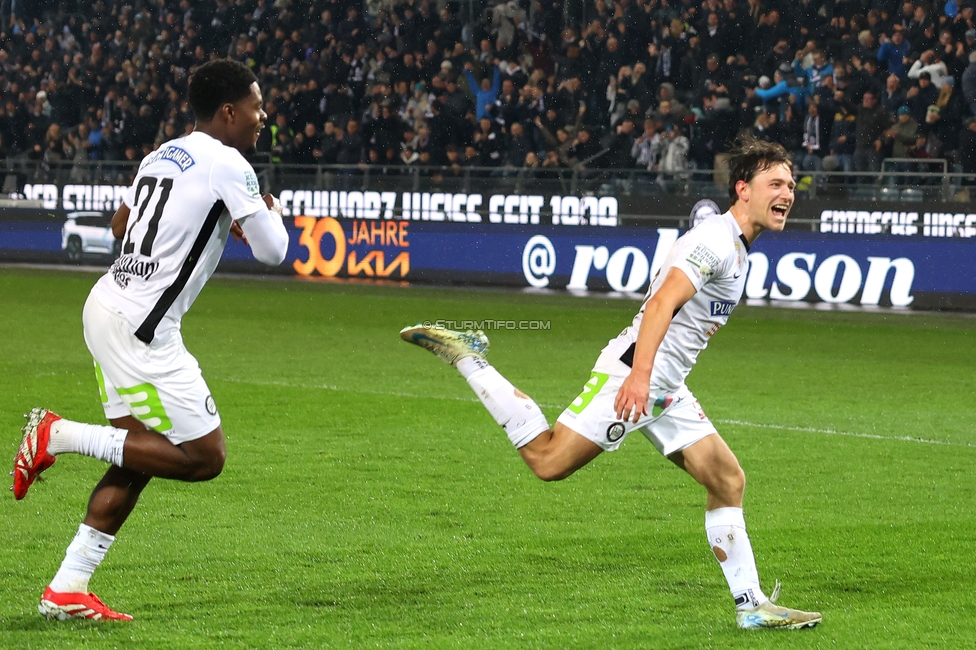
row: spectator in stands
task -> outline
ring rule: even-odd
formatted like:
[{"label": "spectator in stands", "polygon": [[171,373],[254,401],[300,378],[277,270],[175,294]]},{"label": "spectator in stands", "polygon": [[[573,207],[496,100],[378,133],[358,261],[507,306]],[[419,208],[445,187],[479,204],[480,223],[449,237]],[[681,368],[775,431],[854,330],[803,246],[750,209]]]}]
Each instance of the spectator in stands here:
[{"label": "spectator in stands", "polygon": [[722,68],[718,53],[712,53],[705,58],[705,66],[697,68],[693,76],[691,94],[700,103],[706,95],[713,93],[728,95],[729,91],[728,87],[729,83],[726,71]]},{"label": "spectator in stands", "polygon": [[954,78],[950,77],[943,85],[935,104],[940,108],[942,118],[946,123],[951,124],[953,128],[957,128],[962,122],[965,115],[968,115],[968,109],[964,104],[962,96],[957,92]]},{"label": "spectator in stands", "polygon": [[852,62],[848,82],[851,97],[856,98],[862,96],[865,91],[869,89],[879,98],[886,87],[884,73],[879,68],[877,63],[873,58],[868,58],[861,62],[860,67]]},{"label": "spectator in stands", "polygon": [[969,175],[962,180],[965,185],[976,185],[976,117],[970,116],[965,119],[962,127],[958,134],[959,154],[959,162],[961,165],[963,173]]},{"label": "spectator in stands", "polygon": [[976,49],[968,55],[969,64],[961,76],[961,83],[962,95],[971,115],[976,116]]},{"label": "spectator in stands", "polygon": [[525,163],[527,155],[531,152],[531,145],[528,137],[525,135],[523,125],[519,122],[511,123],[507,145],[503,159],[504,165],[510,167],[520,167]]},{"label": "spectator in stands", "polygon": [[943,158],[947,152],[953,149],[955,143],[953,139],[956,132],[941,116],[941,108],[937,105],[932,105],[927,108],[924,122],[919,125],[919,134],[926,138],[926,152],[930,158]]},{"label": "spectator in stands", "polygon": [[658,142],[656,154],[658,161],[657,169],[661,172],[657,180],[660,185],[666,186],[669,181],[686,179],[685,172],[690,168],[688,156],[690,148],[690,141],[684,134],[680,126],[672,125],[665,128],[663,136]]},{"label": "spectator in stands", "polygon": [[911,44],[906,39],[902,28],[896,25],[890,37],[883,32],[880,37],[881,44],[877,53],[877,60],[885,65],[888,72],[904,78],[906,74],[906,63],[911,52]]},{"label": "spectator in stands", "polygon": [[965,47],[965,42],[961,39],[957,39],[950,28],[943,28],[939,34],[939,44],[936,48],[940,53],[941,60],[946,64],[949,74],[958,80],[962,72],[968,63],[967,54]]},{"label": "spectator in stands", "polygon": [[883,133],[891,124],[891,119],[882,107],[878,104],[876,95],[871,91],[866,91],[862,98],[862,103],[857,115],[856,123],[855,148],[853,155],[854,167],[856,172],[875,172],[880,171],[882,142],[881,138]]},{"label": "spectator in stands", "polygon": [[301,133],[297,134],[294,140],[294,159],[296,164],[307,165],[311,165],[320,164],[323,156],[321,145],[321,137],[315,124],[310,122],[305,125],[304,129]]},{"label": "spectator in stands", "polygon": [[553,179],[558,178],[560,174],[559,170],[564,166],[555,151],[547,151],[542,161],[541,166],[544,170],[542,178]]},{"label": "spectator in stands", "polygon": [[658,131],[658,123],[653,119],[648,118],[644,122],[644,130],[635,140],[631,152],[631,156],[634,161],[634,166],[650,171],[654,169],[657,163],[657,155],[655,147],[655,140],[660,140],[660,135]]},{"label": "spectator in stands", "polygon": [[488,117],[482,117],[478,122],[479,127],[473,138],[474,145],[476,146],[480,165],[487,167],[496,167],[502,164],[505,145],[503,135],[498,125]]},{"label": "spectator in stands", "polygon": [[88,151],[91,145],[88,138],[89,132],[87,125],[81,122],[76,128],[69,131],[68,138],[72,153],[71,157],[72,167],[69,177],[70,182],[79,184],[89,182],[89,169],[87,164],[89,159]]},{"label": "spectator in stands", "polygon": [[352,165],[362,162],[364,153],[363,148],[363,140],[359,130],[359,123],[355,120],[348,120],[345,131],[339,142],[336,158],[337,164],[344,165]]},{"label": "spectator in stands", "polygon": [[805,79],[807,84],[807,91],[809,95],[814,94],[818,88],[822,86],[825,78],[834,76],[834,67],[832,63],[827,60],[822,50],[818,49],[811,49],[812,65],[804,69],[801,63],[805,50],[799,50],[796,57],[793,62],[793,69],[794,73],[798,79]]},{"label": "spectator in stands", "polygon": [[[139,17],[119,0],[103,0],[88,21],[53,9],[46,19],[8,33],[0,55],[2,110],[0,130],[9,146],[43,158],[47,126],[59,123],[73,160],[79,155],[124,158],[125,149],[150,147],[184,133],[192,118],[182,97],[188,72],[207,59],[230,52],[254,69],[272,110],[258,149],[270,153],[279,113],[290,130],[359,118],[375,102],[359,134],[383,162],[392,140],[395,161],[400,138],[387,135],[384,100],[403,127],[436,122],[431,160],[442,160],[450,143],[463,150],[472,142],[485,108],[477,94],[486,91],[477,83],[471,99],[457,72],[473,73],[491,92],[495,75],[511,84],[488,96],[508,131],[515,122],[522,122],[533,151],[553,147],[568,160],[578,124],[585,124],[593,145],[612,140],[625,114],[639,125],[643,114],[680,127],[696,120],[691,154],[702,169],[720,164],[712,137],[716,100],[730,101],[733,131],[753,121],[755,106],[762,100],[775,107],[786,146],[793,137],[799,149],[807,115],[805,104],[816,100],[820,119],[842,112],[841,102],[859,103],[870,88],[890,115],[907,102],[922,123],[931,104],[940,107],[940,122],[962,133],[962,118],[976,110],[976,66],[964,67],[976,48],[973,8],[968,2],[934,16],[910,2],[900,11],[874,3],[863,16],[851,3],[799,0],[793,5],[710,0],[702,6],[665,0],[626,6],[598,3],[582,33],[562,24],[562,7],[542,0],[533,21],[556,38],[543,41],[513,21],[510,42],[492,43],[487,24],[464,24],[450,4],[439,17],[427,2],[400,3],[394,12],[377,0],[366,4],[368,15],[346,6],[255,0],[253,6],[222,2],[211,12],[197,2],[175,11],[172,3]],[[88,126],[88,110],[98,125],[88,133],[87,146],[75,147],[80,122]],[[771,86],[753,89],[756,77],[771,76],[785,63]],[[919,87],[909,103],[903,94],[910,79]],[[104,144],[101,129],[110,121],[114,128]],[[533,123],[538,115],[550,137]],[[468,50],[460,41],[481,45]]]},{"label": "spectator in stands", "polygon": [[[897,109],[897,117],[895,123],[884,132],[885,147],[890,147],[891,157],[904,159],[909,157],[916,142],[919,130],[919,126],[912,116],[907,105]],[[898,163],[894,171],[903,172],[911,171],[911,167],[904,163]],[[901,178],[898,183],[905,184],[905,179]]]},{"label": "spectator in stands", "polygon": [[901,80],[896,74],[889,74],[886,80],[885,90],[881,93],[880,104],[889,114],[894,115],[907,101],[906,91],[901,86]]},{"label": "spectator in stands", "polygon": [[[856,116],[845,101],[837,103],[837,111],[834,116],[831,128],[830,153],[837,160],[834,168],[847,173],[854,171],[853,155],[855,150],[856,134]],[[824,170],[829,171],[825,163]]]},{"label": "spectator in stands", "polygon": [[925,120],[925,112],[929,106],[935,103],[938,97],[938,92],[931,80],[930,76],[926,71],[919,74],[916,84],[909,88],[906,95],[908,105],[912,112],[913,117],[920,123]]},{"label": "spectator in stands", "polygon": [[283,130],[278,133],[274,145],[270,151],[273,163],[286,165],[295,164],[296,160],[295,144],[290,130],[286,131]]},{"label": "spectator in stands", "polygon": [[948,68],[945,63],[941,61],[936,50],[930,49],[922,52],[912,65],[907,74],[908,78],[913,79],[919,79],[921,74],[928,73],[932,85],[939,90],[949,76]]},{"label": "spectator in stands", "polygon": [[608,145],[609,150],[605,157],[605,166],[615,169],[625,169],[632,168],[634,162],[631,155],[636,139],[634,117],[626,116],[616,127],[615,132]]},{"label": "spectator in stands", "polygon": [[[695,140],[690,142],[691,156],[698,168],[717,170],[712,179],[717,186],[727,187],[727,177],[728,153],[739,130],[739,120],[737,112],[733,110],[729,97],[713,92],[703,99],[701,117],[695,121],[697,127]],[[683,123],[675,123],[682,135],[684,135]]]},{"label": "spectator in stands", "polygon": [[668,125],[676,125],[685,121],[672,111],[672,104],[671,100],[663,99],[658,104],[657,109],[649,113],[649,117],[654,121],[662,128]]},{"label": "spectator in stands", "polygon": [[757,114],[751,130],[751,135],[757,139],[769,142],[779,142],[782,137],[782,130],[777,124],[778,119],[777,112],[769,108],[764,108]]},{"label": "spectator in stands", "polygon": [[823,170],[822,159],[828,153],[832,116],[821,116],[819,104],[811,103],[808,107],[804,122],[801,148],[797,157],[798,166],[801,171],[812,171],[819,172]]},{"label": "spectator in stands", "polygon": [[461,153],[458,147],[453,144],[449,144],[445,150],[445,166],[451,168],[451,176],[460,176],[462,171],[462,162]]},{"label": "spectator in stands", "polygon": [[272,156],[271,160],[274,162],[283,162],[280,155],[286,150],[290,152],[291,143],[294,133],[292,129],[288,124],[288,117],[283,113],[277,113],[275,120],[267,129],[270,134],[268,145]]},{"label": "spectator in stands", "polygon": [[[783,64],[774,72],[773,85],[768,89],[757,88],[754,93],[766,104],[778,104],[784,101],[794,101],[805,104],[807,93],[806,87],[798,83],[788,64]],[[791,99],[786,96],[791,96],[796,99]]]},{"label": "spectator in stands", "polygon": [[581,127],[577,133],[568,152],[568,160],[572,166],[590,164],[588,161],[594,156],[601,151],[599,143],[592,138],[592,134],[589,129],[585,127]]},{"label": "spectator in stands", "polygon": [[486,76],[479,83],[475,78],[473,74],[473,64],[469,62],[465,64],[464,73],[471,92],[475,98],[475,116],[479,120],[489,111],[494,104],[501,87],[501,71],[499,66],[492,66],[494,70],[490,79]]}]

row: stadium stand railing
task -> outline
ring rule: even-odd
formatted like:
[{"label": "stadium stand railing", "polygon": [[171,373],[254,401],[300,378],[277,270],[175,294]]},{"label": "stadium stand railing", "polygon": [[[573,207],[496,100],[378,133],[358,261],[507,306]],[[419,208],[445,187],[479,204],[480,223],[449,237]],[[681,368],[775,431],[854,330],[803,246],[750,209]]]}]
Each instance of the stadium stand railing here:
[{"label": "stadium stand railing", "polygon": [[[719,199],[727,198],[726,172],[704,169],[692,169],[675,172],[652,172],[636,169],[595,168],[585,164],[570,168],[459,167],[356,165],[325,165],[309,166],[254,162],[263,187],[275,194],[282,189],[307,190],[479,193],[520,194],[524,193],[586,196],[689,197]],[[975,176],[950,171],[946,160],[938,159],[924,160],[891,158],[883,160],[881,172],[796,172],[798,202],[810,198],[830,198],[857,201],[918,202],[922,201],[943,203],[969,201],[969,187],[976,184]],[[139,165],[130,161],[95,161],[53,164],[17,157],[0,160],[0,197],[14,200],[21,197],[25,184],[129,185]]]}]

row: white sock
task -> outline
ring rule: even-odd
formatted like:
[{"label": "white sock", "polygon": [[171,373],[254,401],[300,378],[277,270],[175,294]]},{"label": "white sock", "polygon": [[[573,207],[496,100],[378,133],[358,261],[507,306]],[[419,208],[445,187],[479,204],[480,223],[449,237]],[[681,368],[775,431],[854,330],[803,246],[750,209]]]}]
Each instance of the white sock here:
[{"label": "white sock", "polygon": [[705,527],[710,546],[722,569],[738,609],[753,609],[769,600],[761,590],[754,555],[746,529],[742,509],[733,507],[725,507],[705,512]]},{"label": "white sock", "polygon": [[549,429],[549,425],[539,406],[530,398],[518,390],[485,360],[474,357],[467,357],[457,362],[456,367],[469,384],[496,422],[503,427],[515,448],[521,448]]},{"label": "white sock", "polygon": [[92,457],[121,467],[123,460],[123,447],[128,431],[109,426],[82,423],[61,419],[51,424],[48,452],[55,455],[62,453],[76,453]]},{"label": "white sock", "polygon": [[115,537],[101,532],[82,523],[76,535],[67,548],[66,555],[57,573],[49,585],[52,590],[59,593],[88,593],[88,583],[95,569],[99,566]]}]

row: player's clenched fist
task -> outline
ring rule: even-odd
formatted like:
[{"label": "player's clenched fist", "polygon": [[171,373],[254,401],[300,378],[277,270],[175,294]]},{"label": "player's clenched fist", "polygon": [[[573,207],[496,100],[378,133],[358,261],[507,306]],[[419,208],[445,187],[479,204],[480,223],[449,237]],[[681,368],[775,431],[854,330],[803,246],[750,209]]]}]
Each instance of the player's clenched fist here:
[{"label": "player's clenched fist", "polygon": [[263,198],[268,208],[274,212],[280,217],[283,216],[282,206],[279,200],[271,194],[264,194]]}]

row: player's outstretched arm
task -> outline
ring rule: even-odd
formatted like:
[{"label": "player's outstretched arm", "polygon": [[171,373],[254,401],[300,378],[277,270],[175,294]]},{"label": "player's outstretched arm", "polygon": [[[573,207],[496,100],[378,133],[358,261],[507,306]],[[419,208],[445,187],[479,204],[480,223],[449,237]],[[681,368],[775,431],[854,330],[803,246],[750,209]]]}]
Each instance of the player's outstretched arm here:
[{"label": "player's outstretched arm", "polygon": [[631,420],[636,423],[642,416],[647,414],[650,378],[654,359],[674,315],[696,292],[695,286],[684,272],[677,268],[672,268],[669,272],[660,288],[653,294],[646,304],[636,343],[632,369],[618,391],[615,403],[616,416],[622,420]]},{"label": "player's outstretched arm", "polygon": [[270,266],[278,266],[283,262],[287,253],[289,238],[281,218],[281,211],[280,204],[270,195],[265,195],[264,199],[269,209],[264,209],[238,220],[255,259]]}]

